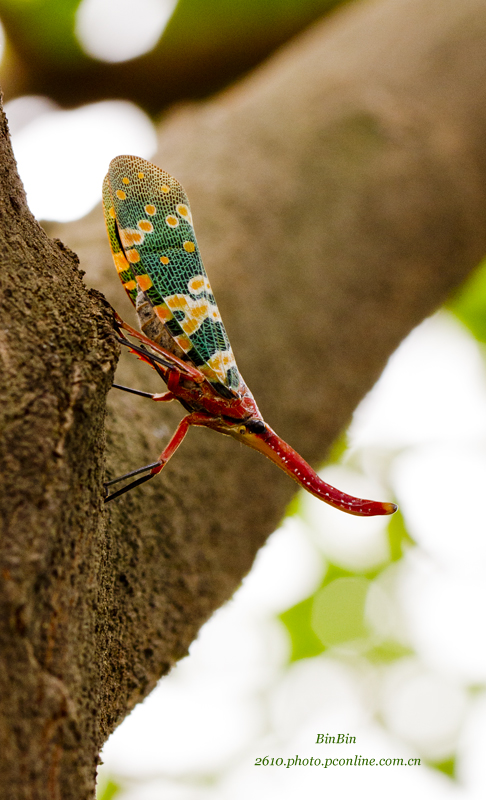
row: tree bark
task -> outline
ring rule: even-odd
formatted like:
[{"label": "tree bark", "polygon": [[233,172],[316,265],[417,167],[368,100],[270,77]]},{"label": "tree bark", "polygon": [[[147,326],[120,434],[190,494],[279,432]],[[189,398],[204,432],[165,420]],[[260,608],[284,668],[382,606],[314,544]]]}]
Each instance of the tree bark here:
[{"label": "tree bark", "polygon": [[[183,182],[191,201],[199,243],[240,368],[269,424],[313,463],[318,464],[364,394],[371,388],[398,343],[445,299],[484,255],[486,242],[486,0],[377,0],[350,6],[306,33],[241,83],[210,102],[177,109],[161,124],[157,162]],[[193,430],[165,471],[151,483],[102,509],[104,395],[110,384],[117,346],[110,334],[110,314],[100,295],[84,289],[73,253],[46,236],[27,211],[2,126],[0,221],[3,235],[0,355],[3,363],[1,541],[0,795],[14,798],[81,800],[92,797],[98,750],[109,733],[185,652],[205,619],[230,596],[249,569],[258,549],[276,526],[296,486],[261,456],[209,431]],[[111,392],[107,423],[108,476],[154,461],[182,412]],[[79,222],[50,229],[79,254],[89,284],[103,291],[122,316],[132,322],[124,291],[117,285],[99,210]],[[162,390],[147,366],[128,356],[120,364],[119,383]]]}]

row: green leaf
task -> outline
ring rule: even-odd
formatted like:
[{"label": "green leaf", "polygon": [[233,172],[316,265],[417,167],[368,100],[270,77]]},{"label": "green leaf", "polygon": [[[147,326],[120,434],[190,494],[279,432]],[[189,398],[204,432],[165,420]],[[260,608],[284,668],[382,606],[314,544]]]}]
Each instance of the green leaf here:
[{"label": "green leaf", "polygon": [[101,788],[97,793],[96,800],[111,800],[115,797],[122,791],[122,787],[120,785],[110,778],[109,778],[107,782],[103,784]]},{"label": "green leaf", "polygon": [[373,664],[391,663],[405,657],[415,655],[414,650],[394,641],[385,641],[367,651],[366,654],[366,658]]},{"label": "green leaf", "polygon": [[292,647],[290,662],[294,662],[302,659],[316,656],[325,651],[325,647],[314,631],[311,625],[311,617],[314,599],[313,595],[279,615],[279,618],[285,626],[290,636]]},{"label": "green leaf", "polygon": [[455,314],[479,341],[486,342],[486,258],[480,264],[451,300],[445,306]]},{"label": "green leaf", "polygon": [[406,527],[404,518],[399,509],[391,518],[387,530],[391,560],[396,561],[400,560],[403,556],[405,548],[416,545],[414,541],[408,532]]},{"label": "green leaf", "polygon": [[15,47],[20,49],[26,56],[30,55],[31,60],[48,58],[50,63],[60,68],[64,65],[83,61],[85,57],[74,32],[76,11],[81,0],[23,0],[0,0],[0,16],[7,30],[8,38],[12,39]]},{"label": "green leaf", "polygon": [[287,517],[297,516],[300,512],[301,505],[300,502],[301,493],[299,490],[293,497],[287,506],[284,513],[284,518]]},{"label": "green leaf", "polygon": [[455,779],[456,764],[456,760],[455,755],[449,759],[439,762],[435,762],[427,761],[428,766],[432,768],[440,771],[451,778]]},{"label": "green leaf", "polygon": [[318,591],[314,598],[311,616],[311,626],[323,644],[327,646],[333,646],[360,639],[368,638],[370,631],[365,619],[365,607],[367,595],[371,584],[365,577],[347,577],[336,579]]},{"label": "green leaf", "polygon": [[332,444],[327,458],[325,462],[326,465],[339,463],[348,448],[348,440],[347,433],[348,432],[344,431],[336,438]]}]

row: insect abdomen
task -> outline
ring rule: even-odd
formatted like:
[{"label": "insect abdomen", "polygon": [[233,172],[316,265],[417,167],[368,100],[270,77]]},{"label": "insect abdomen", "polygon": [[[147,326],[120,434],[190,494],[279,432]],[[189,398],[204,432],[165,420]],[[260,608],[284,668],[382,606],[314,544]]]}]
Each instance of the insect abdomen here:
[{"label": "insect abdomen", "polygon": [[153,306],[149,299],[143,291],[139,290],[136,298],[135,305],[141,330],[147,337],[178,357],[183,360],[188,360],[186,354],[177,344],[165,326],[157,316]]}]

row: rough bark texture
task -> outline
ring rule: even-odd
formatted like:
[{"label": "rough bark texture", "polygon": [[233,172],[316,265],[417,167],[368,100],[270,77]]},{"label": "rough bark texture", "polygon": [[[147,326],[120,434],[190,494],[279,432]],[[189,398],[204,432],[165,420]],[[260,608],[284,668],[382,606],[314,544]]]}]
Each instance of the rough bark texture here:
[{"label": "rough bark texture", "polygon": [[[241,370],[268,422],[309,460],[318,463],[401,339],[440,303],[484,255],[486,243],[486,0],[378,0],[351,6],[300,38],[243,82],[210,103],[181,108],[162,123],[157,163],[180,178],[190,197],[200,246]],[[194,430],[162,476],[101,511],[103,397],[110,380],[114,349],[102,300],[84,290],[73,255],[48,239],[27,212],[3,130],[0,222],[5,243],[2,249],[1,346],[4,382],[1,509],[2,523],[0,795],[12,798],[91,799],[98,748],[109,733],[185,651],[202,623],[237,587],[262,543],[277,524],[295,488],[291,481],[257,454],[209,431]],[[111,392],[108,425],[108,472],[113,475],[155,459],[181,412]],[[89,278],[130,322],[128,303],[114,273],[99,211],[78,223],[57,228],[56,233],[79,254]],[[149,369],[127,355],[120,367],[119,382],[160,389]]]},{"label": "rough bark texture", "polygon": [[107,545],[99,487],[104,455],[104,400],[115,362],[109,315],[90,296],[83,283],[76,256],[59,242],[49,240],[28,209],[10,148],[4,115],[0,121],[0,220],[1,232],[0,357],[1,361],[0,448],[1,472],[0,505],[0,796],[7,798],[61,798],[59,786],[64,782],[66,797],[88,797],[95,773],[93,742],[100,736],[92,704],[99,691],[100,667],[93,658],[101,579],[101,556]]}]

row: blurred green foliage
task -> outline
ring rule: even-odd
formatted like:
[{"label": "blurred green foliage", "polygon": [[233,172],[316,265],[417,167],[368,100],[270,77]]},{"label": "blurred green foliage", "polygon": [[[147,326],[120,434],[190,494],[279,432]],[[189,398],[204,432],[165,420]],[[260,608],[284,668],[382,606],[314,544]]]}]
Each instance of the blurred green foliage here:
[{"label": "blurred green foliage", "polygon": [[93,59],[84,52],[75,35],[75,15],[81,0],[0,0],[0,18],[6,32],[8,47],[0,69],[0,80],[7,100],[22,94],[43,94],[70,108],[81,103],[116,97],[132,100],[153,114],[158,114],[170,102],[204,96],[224,86],[257,64],[276,48],[343,0],[215,0],[180,0],[159,42],[151,52],[129,61],[113,64]]},{"label": "blurred green foliage", "polygon": [[100,786],[96,796],[96,800],[111,800],[119,795],[122,790],[121,785],[110,778],[105,783]]},{"label": "blurred green foliage", "polygon": [[[380,566],[365,572],[347,570],[329,562],[321,584],[312,595],[278,615],[288,633],[291,645],[290,662],[313,657],[349,642],[360,640],[360,657],[366,657],[370,664],[389,662],[411,655],[412,651],[398,642],[389,639],[377,642],[366,618],[366,601],[373,582],[392,563],[402,558],[406,548],[416,545],[407,530],[403,516],[399,511],[390,518],[387,527],[387,535],[389,543],[389,558]],[[295,502],[292,513],[300,514],[300,507]]]},{"label": "blurred green foliage", "polygon": [[377,665],[388,663],[407,657],[414,655],[414,651],[410,648],[403,645],[398,642],[387,640],[388,641],[381,642],[377,645],[370,648],[366,653],[366,658],[369,663]]},{"label": "blurred green foliage", "polygon": [[431,768],[436,769],[440,771],[446,775],[451,778],[455,778],[456,766],[456,758],[452,758],[439,762],[427,762]]},{"label": "blurred green foliage", "polygon": [[367,638],[370,632],[365,619],[365,605],[370,584],[365,578],[356,576],[336,579],[319,590],[314,596],[311,620],[311,626],[321,641],[328,646],[338,645],[352,641]]},{"label": "blurred green foliage", "polygon": [[339,463],[344,455],[348,448],[348,438],[347,433],[345,430],[342,434],[335,439],[331,447],[326,460],[326,465]]},{"label": "blurred green foliage", "polygon": [[310,597],[292,607],[279,615],[279,618],[286,628],[290,638],[291,646],[290,662],[296,661],[306,658],[310,658],[321,654],[326,648],[313,629],[311,624],[314,596]]},{"label": "blurred green foliage", "polygon": [[486,342],[486,258],[480,264],[451,300],[447,303],[446,307],[453,312],[480,342]]},{"label": "blurred green foliage", "polygon": [[[320,587],[308,597],[280,614],[279,618],[285,627],[291,643],[290,663],[318,656],[324,653],[330,657],[343,658],[358,669],[365,663],[380,676],[383,666],[403,659],[418,658],[413,648],[375,629],[367,614],[367,601],[374,582],[379,582],[380,577],[402,559],[408,549],[417,546],[407,529],[403,515],[399,511],[389,519],[386,530],[389,546],[389,555],[387,560],[372,570],[363,572],[344,569],[329,562]],[[481,316],[486,320],[486,261],[480,267],[450,305],[472,330],[475,323],[480,328]],[[455,779],[456,755],[441,761],[422,760],[431,768],[439,771],[451,778]],[[345,436],[337,441],[332,461],[336,463],[341,459],[345,449]],[[299,515],[303,509],[297,500],[292,507],[293,513]],[[393,571],[387,573],[384,585],[391,586],[389,576],[393,576]],[[486,326],[483,322],[484,338],[486,342]]]},{"label": "blurred green foliage", "polygon": [[399,509],[390,519],[387,530],[391,561],[399,561],[403,556],[405,547],[413,546],[415,543],[407,530],[403,516]]},{"label": "blurred green foliage", "polygon": [[80,59],[82,53],[74,33],[75,15],[80,0],[1,0],[0,7],[0,17],[6,29],[8,40],[22,42],[33,60],[38,58],[43,62],[46,58],[46,54],[52,64],[62,65]]}]

